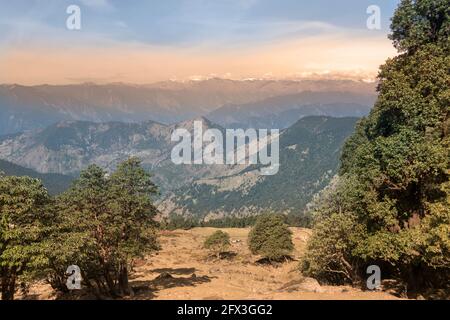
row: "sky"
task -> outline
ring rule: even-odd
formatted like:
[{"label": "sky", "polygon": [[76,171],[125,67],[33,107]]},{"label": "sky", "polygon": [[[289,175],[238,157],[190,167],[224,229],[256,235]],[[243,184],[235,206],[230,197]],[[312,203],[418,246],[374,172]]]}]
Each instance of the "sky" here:
[{"label": "sky", "polygon": [[[262,78],[284,78],[340,76],[370,79],[376,76],[378,68],[388,57],[394,56],[396,52],[387,38],[391,18],[399,0],[153,0],[0,0],[0,83],[39,84],[56,84],[90,82],[105,83],[109,82],[146,83],[168,80],[193,80],[215,77],[235,79]],[[69,5],[80,6],[81,30],[69,30],[65,24],[70,15],[66,11]],[[381,28],[377,30],[368,30],[366,22],[370,15],[366,11],[371,4],[381,8]]]}]

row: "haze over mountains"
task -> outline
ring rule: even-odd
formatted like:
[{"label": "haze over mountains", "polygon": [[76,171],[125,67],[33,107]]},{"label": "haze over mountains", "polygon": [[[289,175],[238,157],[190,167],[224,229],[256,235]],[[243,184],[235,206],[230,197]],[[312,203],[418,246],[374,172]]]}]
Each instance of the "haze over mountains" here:
[{"label": "haze over mountains", "polygon": [[177,82],[171,81],[157,83],[149,85],[113,84],[99,85],[91,83],[55,86],[47,85],[34,86],[0,85],[0,135],[15,133],[44,127],[65,120],[77,120],[99,122],[117,121],[126,122],[138,122],[150,120],[166,124],[172,124],[200,116],[204,116],[225,127],[248,127],[256,124],[262,128],[272,127],[286,128],[303,116],[314,115],[343,116],[360,116],[368,112],[375,98],[375,84],[348,80],[306,80],[302,81],[286,80],[252,80],[240,81],[221,79],[211,79],[202,81]]},{"label": "haze over mountains", "polygon": [[[375,99],[375,84],[356,81],[332,80],[297,81],[255,80],[238,81],[219,79],[201,81],[176,82],[170,81],[146,85],[115,84],[101,85],[89,83],[77,85],[55,86],[46,85],[36,86],[0,85],[0,159],[4,160],[0,169],[8,174],[28,174],[42,179],[53,193],[61,192],[70,184],[71,177],[75,177],[90,164],[97,164],[112,171],[119,162],[133,156],[141,157],[144,167],[150,170],[162,194],[159,200],[159,208],[164,215],[177,214],[202,217],[208,219],[232,214],[237,216],[257,214],[266,210],[301,213],[314,195],[325,187],[336,173],[341,148],[345,140],[353,131],[358,118],[368,113]],[[223,131],[227,128],[281,129],[280,140],[280,172],[273,176],[261,176],[258,165],[175,165],[169,156],[175,143],[171,141],[171,134],[177,128],[184,128],[192,132],[194,119],[202,121],[204,129],[213,128]],[[60,176],[61,183],[54,182]]]},{"label": "haze over mountains", "polygon": [[328,91],[321,92],[309,91],[298,93],[272,97],[259,101],[241,105],[226,105],[208,114],[206,117],[228,128],[274,128],[283,129],[289,127],[299,119],[306,116],[319,115],[338,117],[361,117],[368,114],[374,102],[374,95],[362,92],[356,93],[350,92]]}]

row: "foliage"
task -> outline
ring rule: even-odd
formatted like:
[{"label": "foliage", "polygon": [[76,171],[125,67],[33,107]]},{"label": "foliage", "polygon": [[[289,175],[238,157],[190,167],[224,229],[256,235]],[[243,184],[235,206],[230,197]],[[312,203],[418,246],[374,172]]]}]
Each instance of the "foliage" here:
[{"label": "foliage", "polygon": [[354,134],[346,143],[341,160],[340,181],[334,190],[324,198],[315,215],[314,233],[301,267],[305,273],[335,282],[358,281],[368,263],[381,265],[385,276],[400,277],[413,288],[436,285],[449,280],[450,269],[449,258],[449,243],[450,219],[449,210],[450,140],[449,136],[450,76],[448,1],[432,0],[402,1],[393,20],[391,37],[402,54],[386,62],[379,72],[379,97],[370,115],[359,123]]},{"label": "foliage", "polygon": [[251,226],[252,226],[256,223],[257,217],[258,216],[247,216],[243,217],[233,216],[227,216],[222,218],[210,220],[206,222],[201,222],[201,226],[207,227],[224,228],[245,228]]},{"label": "foliage", "polygon": [[392,29],[392,33],[390,37],[394,42],[395,47],[402,51],[412,51],[431,42],[436,43],[443,43],[448,42],[450,31],[450,8],[448,0],[402,0],[400,5],[393,18]]},{"label": "foliage", "polygon": [[[186,217],[179,215],[173,214],[165,218],[159,223],[162,230],[174,230],[181,229],[188,230],[197,227],[229,228],[244,228],[254,226],[259,215],[252,215],[240,217],[241,216],[228,215],[222,218],[213,219],[206,221],[193,217]],[[307,228],[311,226],[311,217],[309,212],[301,214],[290,213],[284,216],[286,224],[293,227],[303,227]]]},{"label": "foliage", "polygon": [[59,214],[59,218],[54,229],[53,238],[47,242],[51,271],[50,280],[55,288],[64,289],[63,279],[65,269],[70,265],[78,265],[82,272],[83,282],[90,291],[98,296],[117,296],[128,295],[132,293],[128,283],[128,276],[133,260],[157,249],[155,224],[152,219],[156,213],[151,197],[157,191],[147,172],[141,168],[139,159],[132,158],[120,164],[115,172],[109,178],[104,170],[94,165],[90,166],[80,174],[80,178],[76,180],[72,188],[58,198],[55,209]]},{"label": "foliage", "polygon": [[197,218],[191,217],[187,217],[180,215],[174,214],[172,214],[168,217],[163,218],[161,222],[159,224],[160,228],[164,230],[178,230],[180,229],[185,230],[189,230],[193,228],[198,227],[200,226],[200,222]]},{"label": "foliage", "polygon": [[339,284],[352,281],[359,277],[356,273],[357,265],[359,261],[350,254],[357,246],[359,241],[363,236],[365,231],[364,226],[358,223],[357,216],[352,212],[353,204],[349,200],[359,197],[358,192],[359,188],[355,185],[355,181],[351,181],[348,177],[339,177],[334,179],[328,188],[324,189],[313,203],[311,207],[310,212],[313,218],[313,234],[308,244],[306,253],[301,262],[301,267],[304,274],[319,279],[324,282]]},{"label": "foliage", "polygon": [[230,238],[229,234],[220,230],[218,230],[215,232],[206,239],[204,243],[204,248],[209,250],[214,253],[217,257],[218,258],[220,258],[220,254],[226,251],[230,246]]},{"label": "foliage", "polygon": [[249,242],[248,240],[250,251],[254,254],[260,255],[271,261],[280,259],[290,254],[294,248],[292,240],[292,233],[284,222],[283,217],[279,215],[269,214],[264,214],[259,217],[255,225],[249,233]]},{"label": "foliage", "polygon": [[360,235],[354,227],[360,227],[355,221],[355,217],[347,214],[338,213],[334,213],[329,217],[319,222],[315,227],[313,236],[308,245],[308,250],[302,262],[302,268],[305,274],[331,283],[340,284],[346,281],[351,281],[356,277],[355,273],[355,262],[350,254],[356,246]]},{"label": "foliage", "polygon": [[39,180],[34,179],[27,177],[18,177],[4,176],[0,174],[0,271],[2,300],[11,300],[13,299],[19,277],[31,277],[40,271],[46,263],[46,258],[40,242],[46,235],[48,231],[48,224],[51,220],[51,216],[47,214],[45,209],[49,202],[49,197],[47,192]]}]

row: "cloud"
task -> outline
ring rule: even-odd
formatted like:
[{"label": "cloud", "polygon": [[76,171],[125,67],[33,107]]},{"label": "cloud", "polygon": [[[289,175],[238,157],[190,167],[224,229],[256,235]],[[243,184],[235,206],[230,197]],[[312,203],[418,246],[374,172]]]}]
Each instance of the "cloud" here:
[{"label": "cloud", "polygon": [[175,48],[160,46],[151,46],[139,44],[122,44],[118,43],[103,47],[79,47],[69,50],[54,47],[50,50],[47,46],[31,48],[27,46],[4,52],[0,62],[0,83],[18,83],[27,84],[76,82],[89,79],[101,82],[119,81],[133,83],[147,83],[176,78],[182,80],[197,74],[199,79],[212,74],[221,75],[231,73],[234,79],[267,77],[269,72],[271,77],[280,78],[302,75],[352,74],[369,75],[375,74],[379,66],[389,57],[396,54],[389,40],[384,38],[356,37],[321,35],[323,36],[295,39],[288,39],[284,41],[237,49],[223,49],[219,52],[216,46],[205,45],[198,47]]},{"label": "cloud", "polygon": [[118,73],[122,81],[144,83],[174,78],[184,79],[194,75],[204,75],[232,73],[235,78],[259,78],[271,71],[276,78],[296,74],[319,74],[324,71],[345,73],[356,71],[363,73],[376,72],[380,64],[396,52],[384,33],[367,30],[363,21],[360,27],[352,27],[321,16],[314,20],[310,17],[300,19],[292,16],[280,17],[275,15],[263,18],[248,15],[266,2],[259,0],[213,1],[205,0],[184,0],[185,5],[174,9],[171,1],[161,2],[152,10],[145,10],[150,1],[141,6],[125,4],[108,0],[79,0],[81,5],[86,6],[86,11],[94,11],[84,17],[83,29],[79,32],[67,31],[63,18],[65,11],[58,7],[47,6],[43,13],[38,10],[19,16],[0,14],[0,28],[6,31],[0,35],[0,82],[37,83],[47,82],[51,83],[72,82],[83,79],[94,79],[100,82],[118,79]]}]

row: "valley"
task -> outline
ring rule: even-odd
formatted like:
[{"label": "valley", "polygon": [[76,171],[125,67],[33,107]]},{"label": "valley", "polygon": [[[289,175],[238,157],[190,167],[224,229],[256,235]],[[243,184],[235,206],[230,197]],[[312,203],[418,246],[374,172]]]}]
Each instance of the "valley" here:
[{"label": "valley", "polygon": [[[264,211],[301,214],[316,193],[325,188],[337,172],[341,147],[347,138],[353,131],[358,118],[335,118],[323,116],[311,116],[302,118],[290,127],[281,131],[279,137],[279,168],[276,175],[261,175],[261,169],[267,170],[262,163],[255,164],[248,160],[245,164],[175,164],[171,158],[172,149],[179,143],[170,139],[174,130],[182,129],[188,132],[193,132],[195,120],[186,121],[171,125],[166,125],[152,121],[137,123],[128,123],[116,122],[98,123],[83,121],[63,121],[43,129],[28,131],[24,133],[0,137],[0,158],[17,165],[45,174],[57,174],[76,177],[79,172],[91,164],[96,164],[111,172],[118,163],[132,157],[141,158],[143,167],[151,172],[153,179],[160,189],[161,195],[157,200],[162,216],[167,217],[174,215],[212,219],[232,215],[239,217],[258,214]],[[224,133],[225,129],[205,118],[197,118],[203,125],[203,131],[214,129]]]}]

